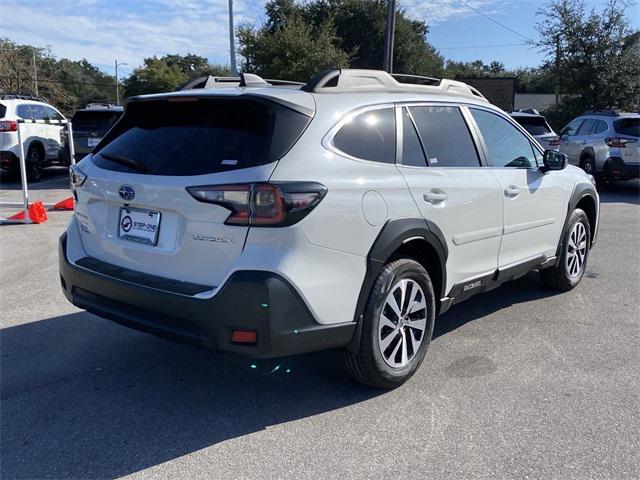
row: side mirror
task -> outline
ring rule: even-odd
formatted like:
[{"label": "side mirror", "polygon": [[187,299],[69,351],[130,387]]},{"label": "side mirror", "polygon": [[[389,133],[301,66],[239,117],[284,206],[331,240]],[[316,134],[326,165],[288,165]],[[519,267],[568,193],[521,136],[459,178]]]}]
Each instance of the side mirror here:
[{"label": "side mirror", "polygon": [[543,172],[554,170],[562,170],[566,167],[567,163],[567,155],[556,150],[545,150],[543,158],[543,162],[544,166],[542,168]]}]

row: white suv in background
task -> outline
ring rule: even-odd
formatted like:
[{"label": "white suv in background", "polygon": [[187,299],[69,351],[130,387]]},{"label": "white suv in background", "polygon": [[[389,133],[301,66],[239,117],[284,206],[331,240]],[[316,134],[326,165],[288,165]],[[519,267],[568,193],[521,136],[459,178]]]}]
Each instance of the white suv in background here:
[{"label": "white suv in background", "polygon": [[545,284],[564,291],[577,286],[583,274],[598,227],[599,197],[588,174],[566,164],[566,156],[556,151],[543,152],[531,136],[505,113],[488,103],[478,91],[460,82],[441,80],[429,85],[402,84],[385,72],[365,70],[328,70],[301,86],[273,86],[247,73],[230,89],[228,80],[204,89],[129,98],[123,116],[88,156],[71,170],[77,210],[60,242],[60,275],[63,292],[73,304],[103,317],[140,330],[258,359],[328,349],[340,349],[347,371],[360,381],[379,388],[392,388],[406,381],[421,364],[433,332],[435,316],[462,300],[538,269]]},{"label": "white suv in background", "polygon": [[510,113],[511,117],[539,142],[542,147],[546,149],[559,149],[560,138],[549,125],[544,116],[540,115],[538,111],[534,109],[527,109],[525,110],[519,110]]},{"label": "white suv in background", "polygon": [[41,101],[35,100],[31,96],[4,94],[0,96],[0,172],[4,174],[12,174],[19,173],[20,167],[19,163],[18,128],[17,120],[21,119],[30,120],[38,120],[38,123],[23,123],[20,127],[23,140],[28,179],[35,182],[41,179],[44,168],[57,165],[69,165],[68,160],[63,151],[64,147],[64,142],[63,138],[65,126],[57,123],[47,123],[51,120],[64,121],[65,117],[55,108]]}]

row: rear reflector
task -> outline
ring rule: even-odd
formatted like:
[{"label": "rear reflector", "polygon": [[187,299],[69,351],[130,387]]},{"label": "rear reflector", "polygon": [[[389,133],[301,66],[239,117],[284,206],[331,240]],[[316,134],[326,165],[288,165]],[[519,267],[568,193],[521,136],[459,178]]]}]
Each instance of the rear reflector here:
[{"label": "rear reflector", "polygon": [[232,342],[236,343],[251,344],[255,344],[257,341],[257,336],[255,331],[235,330],[232,334]]}]

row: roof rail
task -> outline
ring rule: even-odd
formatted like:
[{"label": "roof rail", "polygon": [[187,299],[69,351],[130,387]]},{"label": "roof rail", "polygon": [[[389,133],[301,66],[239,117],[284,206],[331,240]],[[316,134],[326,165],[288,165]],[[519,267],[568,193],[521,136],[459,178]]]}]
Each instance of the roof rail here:
[{"label": "roof rail", "polygon": [[621,109],[611,108],[609,109],[605,109],[589,111],[586,111],[583,115],[605,116],[620,116],[620,114],[624,112]]},{"label": "roof rail", "polygon": [[242,87],[257,87],[280,86],[302,86],[304,83],[292,81],[275,79],[263,79],[256,74],[242,73],[238,77],[215,76],[206,76],[194,79],[181,86],[178,90],[206,89],[217,88]]},{"label": "roof rail", "polygon": [[304,91],[317,93],[342,92],[362,92],[385,91],[407,93],[451,93],[486,100],[484,96],[475,88],[462,82],[453,80],[401,74],[390,74],[384,71],[359,69],[334,69],[322,71],[307,82],[302,88]]},{"label": "roof rail", "polygon": [[0,100],[14,100],[16,99],[37,101],[46,103],[46,99],[40,96],[24,94],[4,93],[0,93]]},{"label": "roof rail", "polygon": [[94,102],[86,105],[85,109],[90,109],[105,108],[105,107],[109,109],[112,108],[122,108],[120,106],[106,102]]}]

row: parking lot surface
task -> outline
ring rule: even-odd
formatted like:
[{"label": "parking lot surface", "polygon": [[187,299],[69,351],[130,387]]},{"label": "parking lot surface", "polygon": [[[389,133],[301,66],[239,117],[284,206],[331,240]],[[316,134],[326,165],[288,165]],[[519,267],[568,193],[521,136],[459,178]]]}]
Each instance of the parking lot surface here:
[{"label": "parking lot surface", "polygon": [[[47,224],[0,226],[1,478],[102,478],[128,476],[139,478],[341,478],[640,478],[640,182],[619,183],[602,192],[601,229],[583,281],[573,292],[559,294],[545,289],[535,273],[456,306],[440,318],[424,365],[406,385],[391,392],[375,391],[351,382],[329,352],[258,363],[175,344],[121,327],[74,308],[64,298],[58,282],[57,240],[69,220],[70,212],[51,212]],[[66,177],[52,177],[32,189],[31,200],[59,201],[67,196]],[[0,200],[20,198],[14,184],[1,183]]]}]

